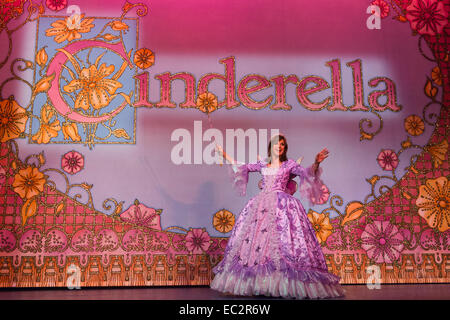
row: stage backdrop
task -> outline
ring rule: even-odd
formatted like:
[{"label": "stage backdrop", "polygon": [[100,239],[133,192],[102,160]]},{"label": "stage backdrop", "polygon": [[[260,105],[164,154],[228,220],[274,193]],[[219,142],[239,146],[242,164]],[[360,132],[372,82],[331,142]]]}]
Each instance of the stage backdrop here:
[{"label": "stage backdrop", "polygon": [[0,6],[0,139],[0,283],[1,287],[208,285],[213,276],[212,269],[221,259],[232,227],[245,203],[258,192],[259,173],[251,174],[246,197],[238,197],[231,186],[226,167],[213,152],[216,142],[242,163],[266,158],[268,139],[277,132],[285,133],[289,144],[288,157],[299,161],[304,167],[311,165],[316,154],[326,146],[331,154],[322,164],[325,195],[316,206],[302,200],[326,257],[329,270],[342,278],[342,283],[407,283],[450,282],[450,199],[448,145],[449,123],[449,0],[344,0],[340,1],[204,0],[101,1],[97,0],[2,0]]}]

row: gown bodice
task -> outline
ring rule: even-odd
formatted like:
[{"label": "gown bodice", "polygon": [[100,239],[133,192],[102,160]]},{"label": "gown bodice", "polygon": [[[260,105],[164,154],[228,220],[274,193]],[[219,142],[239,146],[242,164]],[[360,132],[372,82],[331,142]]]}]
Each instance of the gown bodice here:
[{"label": "gown bodice", "polygon": [[[241,164],[234,164],[228,167],[228,171],[232,180],[233,187],[239,196],[246,196],[246,189],[248,181],[248,176],[250,172],[258,172],[263,175],[258,185],[262,193],[275,192],[282,192],[293,195],[298,188],[301,196],[306,198],[312,203],[321,198],[322,188],[323,183],[320,178],[321,172],[321,168],[314,172],[313,166],[305,168],[291,159],[282,162],[279,168],[268,167],[268,163],[264,161],[258,161],[257,163]],[[297,184],[294,179],[297,175],[299,178],[299,183]]]},{"label": "gown bodice", "polygon": [[287,169],[282,166],[278,168],[264,167],[260,170],[263,177],[262,184],[262,191],[264,192],[279,191],[286,192],[286,188],[290,177],[290,173]]}]

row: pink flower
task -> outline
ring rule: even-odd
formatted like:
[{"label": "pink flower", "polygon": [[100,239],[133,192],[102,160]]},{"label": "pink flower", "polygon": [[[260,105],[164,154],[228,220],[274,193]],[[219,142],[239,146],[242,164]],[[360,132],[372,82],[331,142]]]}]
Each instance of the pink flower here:
[{"label": "pink flower", "polygon": [[67,0],[46,0],[46,4],[49,9],[53,11],[59,11],[65,8],[66,8],[67,4]]},{"label": "pink flower", "polygon": [[61,166],[64,171],[70,174],[75,174],[82,170],[84,167],[84,157],[79,153],[75,151],[71,151],[67,153],[62,157],[62,159]]},{"label": "pink flower", "polygon": [[370,4],[373,5],[378,6],[380,9],[380,17],[383,18],[387,17],[389,13],[390,9],[388,4],[383,0],[375,0]]},{"label": "pink flower", "polygon": [[404,247],[403,242],[403,237],[395,225],[393,225],[388,221],[377,221],[367,225],[361,235],[362,244],[361,246],[366,252],[369,258],[375,261],[375,263],[391,263],[399,259],[401,253]]},{"label": "pink flower", "polygon": [[154,229],[161,230],[160,215],[163,209],[158,209],[150,208],[141,203],[136,199],[133,206],[131,206],[125,211],[120,214],[120,218],[126,222],[141,225],[150,228]]},{"label": "pink flower", "polygon": [[382,169],[387,171],[391,171],[397,167],[399,162],[398,158],[396,154],[393,150],[387,149],[389,150],[382,150],[379,154],[377,158],[377,160]]},{"label": "pink flower", "polygon": [[208,233],[203,229],[191,229],[188,233],[185,238],[186,246],[189,252],[193,254],[201,254],[207,250],[209,248],[210,244],[210,237]]},{"label": "pink flower", "polygon": [[448,13],[444,7],[444,1],[430,0],[413,0],[411,4],[406,8],[406,17],[409,21],[412,29],[423,35],[427,34],[432,36],[436,34],[441,34],[448,21]]}]

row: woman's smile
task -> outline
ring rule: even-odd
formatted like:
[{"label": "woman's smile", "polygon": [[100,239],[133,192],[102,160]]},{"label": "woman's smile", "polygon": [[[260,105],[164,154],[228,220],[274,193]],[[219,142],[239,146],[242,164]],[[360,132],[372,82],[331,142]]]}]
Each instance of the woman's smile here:
[{"label": "woman's smile", "polygon": [[284,153],[285,145],[284,141],[282,140],[281,139],[278,143],[273,146],[273,150],[275,155],[279,157],[281,155]]}]

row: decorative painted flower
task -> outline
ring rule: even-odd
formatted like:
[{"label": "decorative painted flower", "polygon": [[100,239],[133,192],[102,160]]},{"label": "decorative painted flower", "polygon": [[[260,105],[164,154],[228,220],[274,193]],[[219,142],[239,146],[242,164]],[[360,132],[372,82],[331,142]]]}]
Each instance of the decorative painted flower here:
[{"label": "decorative painted flower", "polygon": [[14,176],[13,187],[14,191],[19,194],[20,197],[24,199],[29,199],[37,195],[43,191],[46,180],[44,174],[39,171],[36,167],[31,166],[21,170]]},{"label": "decorative painted flower", "polygon": [[375,263],[391,263],[398,260],[404,247],[403,242],[404,238],[396,226],[387,221],[374,221],[373,223],[367,225],[361,235],[362,242],[361,246],[366,252],[369,258],[375,261]]},{"label": "decorative painted flower", "polygon": [[129,27],[129,26],[121,21],[117,20],[114,21],[110,23],[112,29],[116,31],[127,31]]},{"label": "decorative painted flower", "polygon": [[66,8],[67,4],[67,0],[46,0],[46,4],[49,9],[53,11],[59,11],[65,8]]},{"label": "decorative painted flower", "polygon": [[80,15],[74,15],[70,17],[65,20],[57,20],[50,25],[53,27],[46,30],[46,36],[50,37],[54,37],[54,42],[61,43],[67,40],[68,42],[81,38],[81,33],[85,33],[89,32],[95,26],[91,23],[94,21],[94,18],[89,18],[83,19],[84,14]]},{"label": "decorative painted flower", "polygon": [[425,184],[419,187],[419,195],[416,200],[416,204],[419,208],[418,212],[421,217],[423,217],[431,228],[437,228],[440,232],[444,232],[449,229],[450,221],[450,190],[447,177],[440,177],[435,179],[428,179]]},{"label": "decorative painted flower", "polygon": [[429,79],[428,79],[424,87],[424,91],[425,95],[429,97],[434,100],[438,92],[438,88],[431,83],[433,82]]},{"label": "decorative painted flower", "polygon": [[412,29],[416,31],[422,35],[428,35],[432,36],[441,33],[448,22],[448,13],[444,7],[444,1],[430,0],[413,0],[411,4],[406,8],[406,17],[409,21]]},{"label": "decorative painted flower", "polygon": [[405,129],[410,135],[415,136],[421,135],[424,131],[425,126],[423,121],[419,116],[415,115],[409,115],[404,121],[404,125]]},{"label": "decorative painted flower", "polygon": [[376,0],[371,3],[371,5],[373,5],[378,6],[380,9],[380,17],[383,18],[387,17],[389,13],[390,9],[388,4],[383,0]]},{"label": "decorative painted flower", "polygon": [[42,77],[36,84],[33,89],[33,96],[34,96],[40,93],[47,92],[51,87],[51,83],[55,77],[56,74],[54,73],[50,74],[52,75]]},{"label": "decorative painted flower", "polygon": [[46,46],[45,46],[39,50],[36,55],[35,58],[36,63],[42,68],[43,67],[44,67],[48,60],[48,56],[45,49]]},{"label": "decorative painted flower", "polygon": [[81,108],[85,111],[89,109],[90,105],[97,110],[106,106],[110,103],[111,99],[110,95],[114,94],[118,88],[122,87],[121,83],[112,79],[106,79],[106,77],[112,74],[114,70],[114,65],[107,66],[103,63],[98,70],[96,64],[88,66],[90,68],[83,68],[80,73],[79,79],[75,79],[63,87],[66,92],[71,93],[81,89],[77,96],[75,103],[75,109]]},{"label": "decorative painted flower", "polygon": [[208,233],[203,229],[197,229],[199,228],[195,229],[191,229],[187,234],[185,238],[186,248],[187,246],[188,251],[192,253],[193,254],[201,254],[206,251],[209,248],[210,244],[210,237]]},{"label": "decorative painted flower", "polygon": [[26,114],[26,110],[19,105],[15,102],[12,96],[11,97],[0,102],[0,142],[5,142],[12,139],[19,137],[21,133],[25,130],[25,125],[29,117]]},{"label": "decorative painted flower", "polygon": [[[346,214],[341,222],[342,227],[343,226],[347,223],[351,221],[353,221],[359,218],[364,212],[364,204],[358,201],[353,201],[349,203],[348,203],[345,210]],[[377,180],[376,178],[372,181]],[[379,176],[374,176],[377,177]]]},{"label": "decorative painted flower", "polygon": [[316,233],[316,236],[320,243],[325,243],[327,239],[332,233],[333,228],[330,222],[328,215],[318,213],[313,210],[310,209],[308,215],[307,215],[310,222],[311,222],[312,226]]},{"label": "decorative painted flower", "polygon": [[433,162],[434,167],[436,168],[438,167],[445,161],[446,155],[448,151],[448,141],[444,139],[439,143],[425,147],[424,150],[431,154]]},{"label": "decorative painted flower", "polygon": [[69,140],[70,139],[73,141],[81,141],[81,138],[78,132],[78,127],[76,123],[72,122],[73,123],[65,122],[62,125],[62,130],[64,137],[65,140]]},{"label": "decorative painted flower", "polygon": [[120,218],[125,222],[144,226],[150,228],[154,229],[161,230],[160,216],[162,212],[162,209],[158,209],[150,208],[141,203],[136,199],[133,204],[127,210],[120,214]]},{"label": "decorative painted flower", "polygon": [[399,162],[398,158],[396,154],[393,150],[388,149],[386,150],[382,150],[379,154],[377,158],[377,160],[382,169],[387,171],[391,171],[397,167]]},{"label": "decorative painted flower", "polygon": [[70,174],[75,174],[82,170],[84,167],[84,156],[79,153],[75,151],[72,151],[68,152],[62,157],[61,166],[64,171]]},{"label": "decorative painted flower", "polygon": [[209,113],[214,111],[217,109],[218,103],[217,97],[213,94],[208,92],[206,92],[198,96],[196,103],[197,107],[200,111],[210,114]]},{"label": "decorative painted flower", "polygon": [[[46,104],[41,108],[41,124],[40,128],[36,134],[32,136],[32,140],[37,142],[39,144],[43,143],[47,144],[52,138],[56,137],[61,129],[60,122],[56,117],[54,109],[50,105]],[[55,120],[51,122],[51,121],[54,116]]]},{"label": "decorative painted flower", "polygon": [[231,231],[235,223],[235,216],[229,211],[225,209],[222,209],[214,214],[213,221],[213,225],[216,230],[222,233],[227,233]]},{"label": "decorative painted flower", "polygon": [[135,65],[141,69],[146,69],[153,65],[155,61],[155,57],[153,52],[150,50],[146,48],[142,48],[142,49],[137,50],[134,56],[134,61]]},{"label": "decorative painted flower", "polygon": [[437,66],[432,69],[431,76],[434,83],[440,86],[442,85],[442,75],[438,66]]}]

